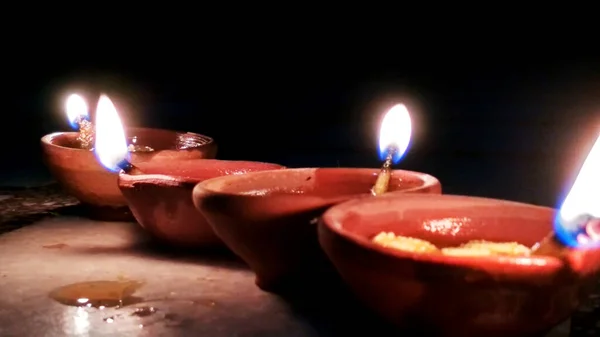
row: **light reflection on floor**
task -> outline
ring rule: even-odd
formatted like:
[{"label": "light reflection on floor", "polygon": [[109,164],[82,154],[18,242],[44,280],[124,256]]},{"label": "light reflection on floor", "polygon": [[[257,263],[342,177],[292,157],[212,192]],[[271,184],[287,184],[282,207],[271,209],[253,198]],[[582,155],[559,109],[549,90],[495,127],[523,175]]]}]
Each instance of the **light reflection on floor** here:
[{"label": "light reflection on floor", "polygon": [[136,337],[141,334],[146,323],[152,323],[153,320],[145,320],[138,317],[131,316],[130,310],[107,308],[92,308],[83,306],[78,308],[69,307],[65,307],[63,311],[62,330],[66,336],[88,337],[107,334],[110,335],[124,333],[128,336]]},{"label": "light reflection on floor", "polygon": [[76,334],[82,336],[88,336],[89,328],[90,325],[88,312],[86,311],[87,309],[82,307],[78,307],[74,316],[73,315],[74,329]]}]

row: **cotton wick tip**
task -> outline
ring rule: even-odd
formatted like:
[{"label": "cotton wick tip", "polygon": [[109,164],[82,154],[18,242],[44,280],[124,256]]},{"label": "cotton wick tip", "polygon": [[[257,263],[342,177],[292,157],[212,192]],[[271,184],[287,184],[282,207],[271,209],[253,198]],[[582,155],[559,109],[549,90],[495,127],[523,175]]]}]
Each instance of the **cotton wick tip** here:
[{"label": "cotton wick tip", "polygon": [[387,156],[383,164],[380,172],[377,177],[377,179],[374,185],[371,190],[372,196],[377,196],[383,194],[387,192],[389,187],[389,183],[391,179],[392,171],[391,167],[393,161],[393,157],[396,151],[396,149],[391,146],[388,150]]},{"label": "cotton wick tip", "polygon": [[140,169],[125,159],[124,160],[120,162],[117,166],[126,174],[133,175],[139,175],[144,174]]},{"label": "cotton wick tip", "polygon": [[[600,240],[600,219],[594,217],[589,215],[584,215],[573,222],[579,223],[577,233],[577,242],[581,244],[580,249],[584,249],[588,246],[596,247]],[[538,255],[553,256],[563,258],[571,249],[579,249],[576,247],[569,247],[562,242],[556,235],[555,232],[552,232],[541,241],[532,247],[532,255]]]},{"label": "cotton wick tip", "polygon": [[80,144],[80,148],[90,150],[93,148],[95,132],[93,125],[85,116],[81,116],[76,119],[76,123],[79,128],[79,134],[77,138]]}]

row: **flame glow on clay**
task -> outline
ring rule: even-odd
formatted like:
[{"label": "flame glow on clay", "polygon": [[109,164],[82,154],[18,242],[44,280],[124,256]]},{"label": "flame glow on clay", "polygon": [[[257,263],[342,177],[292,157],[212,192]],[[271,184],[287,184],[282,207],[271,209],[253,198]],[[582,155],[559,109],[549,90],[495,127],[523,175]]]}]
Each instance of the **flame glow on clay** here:
[{"label": "flame glow on clay", "polygon": [[381,124],[379,136],[379,153],[381,160],[385,160],[387,158],[390,147],[394,147],[396,149],[392,158],[392,163],[398,163],[402,158],[406,152],[410,143],[412,128],[410,115],[406,107],[402,104],[397,104],[388,111],[384,117]]},{"label": "flame glow on clay", "polygon": [[78,129],[77,119],[80,118],[84,119],[88,119],[89,115],[88,106],[84,98],[77,94],[71,94],[66,101],[65,108],[68,120],[72,128]]},{"label": "flame glow on clay", "polygon": [[562,204],[554,223],[554,228],[556,235],[562,243],[570,247],[585,248],[596,247],[600,246],[600,240],[598,232],[600,226],[598,226],[600,215],[600,201],[599,197],[600,189],[600,136],[599,136],[583,164],[571,189]]},{"label": "flame glow on clay", "polygon": [[107,169],[114,172],[120,171],[119,164],[126,160],[129,160],[129,153],[126,138],[122,124],[116,109],[111,100],[107,96],[103,95],[99,99],[96,112],[95,131],[95,144],[94,151],[99,162]]}]

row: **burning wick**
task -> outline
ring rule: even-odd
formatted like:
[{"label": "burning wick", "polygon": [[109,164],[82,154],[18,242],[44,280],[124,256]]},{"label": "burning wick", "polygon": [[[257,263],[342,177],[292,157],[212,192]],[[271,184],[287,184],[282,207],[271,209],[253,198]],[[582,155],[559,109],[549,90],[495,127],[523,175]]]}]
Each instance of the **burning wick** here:
[{"label": "burning wick", "polygon": [[106,95],[102,95],[99,99],[96,112],[95,152],[98,160],[106,169],[113,172],[124,171],[125,173],[134,175],[139,174],[143,174],[141,170],[129,162],[130,153],[122,124],[116,109],[112,102]]},{"label": "burning wick", "polygon": [[393,146],[390,146],[387,151],[387,155],[383,165],[380,172],[377,177],[375,184],[371,190],[372,195],[375,196],[383,194],[387,192],[392,174],[392,170],[391,168],[393,161],[394,155],[397,151],[397,148]]},{"label": "burning wick", "polygon": [[379,142],[379,149],[380,157],[384,162],[374,185],[371,190],[372,196],[377,196],[386,193],[388,190],[393,171],[391,167],[393,164],[399,162],[405,153],[409,145],[412,131],[410,115],[406,107],[402,104],[397,104],[387,112],[382,121],[380,129]]},{"label": "burning wick", "polygon": [[76,122],[79,126],[79,134],[77,139],[80,143],[81,148],[91,150],[94,142],[94,131],[93,124],[87,119],[79,117]]},{"label": "burning wick", "polygon": [[77,127],[79,131],[77,139],[82,149],[91,150],[94,142],[94,137],[95,133],[93,124],[89,120],[88,106],[84,99],[80,95],[72,94],[67,98],[66,105],[66,111],[69,121],[74,128]]}]

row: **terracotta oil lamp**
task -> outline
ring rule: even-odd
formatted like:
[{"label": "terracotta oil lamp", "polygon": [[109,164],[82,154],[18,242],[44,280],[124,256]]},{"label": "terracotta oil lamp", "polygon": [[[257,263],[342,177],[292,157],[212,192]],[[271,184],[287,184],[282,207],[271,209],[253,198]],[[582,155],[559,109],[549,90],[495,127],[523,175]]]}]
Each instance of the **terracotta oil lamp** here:
[{"label": "terracotta oil lamp", "polygon": [[[225,175],[237,175],[249,172],[284,168],[276,164],[242,161],[231,161],[208,159],[198,159],[142,162],[134,165],[130,162],[132,155],[128,150],[125,135],[117,111],[109,106],[105,109],[99,109],[96,121],[95,150],[98,160],[105,169],[111,172],[119,172],[118,185],[135,218],[143,228],[155,238],[174,247],[186,249],[202,249],[223,247],[222,243],[209,226],[204,218],[195,208],[192,202],[192,190],[196,184],[204,180]],[[106,99],[105,104],[111,104]]]},{"label": "terracotta oil lamp", "polygon": [[[424,333],[452,337],[492,337],[540,335],[567,318],[584,299],[596,282],[600,267],[599,204],[596,196],[600,186],[600,137],[583,166],[570,192],[559,210],[509,201],[450,195],[394,195],[350,201],[333,207],[324,214],[319,225],[319,240],[322,247],[343,278],[360,300],[387,319],[401,327],[417,327]],[[438,251],[424,252],[402,251],[375,244],[372,238],[382,231],[426,240],[441,248],[460,245],[472,240],[482,240],[498,242],[516,242],[532,248],[531,253],[522,255],[486,256],[450,256]]]},{"label": "terracotta oil lamp", "polygon": [[[328,276],[336,276],[317,243],[316,220],[325,210],[335,204],[354,198],[371,196],[371,189],[378,178],[379,169],[355,168],[299,168],[274,171],[256,172],[238,176],[227,176],[204,181],[195,187],[193,195],[195,205],[205,216],[215,232],[229,248],[244,260],[256,274],[256,283],[263,290],[282,292],[300,287],[305,289],[312,282],[322,284]],[[437,179],[427,174],[396,169],[387,177],[386,190],[408,193],[441,193],[441,185]],[[391,160],[398,161],[408,145],[405,133],[407,125],[400,125],[394,132],[398,134],[401,141],[391,138],[390,142],[398,143]]]},{"label": "terracotta oil lamp", "polygon": [[[42,137],[41,142],[45,162],[54,177],[66,191],[78,199],[88,210],[91,217],[107,220],[125,220],[132,219],[128,209],[127,204],[117,185],[117,173],[106,170],[98,162],[93,151],[94,128],[89,118],[87,105],[81,96],[73,95],[67,102],[67,116],[74,127],[80,128],[80,132],[56,132]],[[212,138],[198,134],[159,129],[143,128],[126,128],[126,139],[131,151],[131,162],[136,163],[170,162],[180,160],[206,158],[214,158],[216,153],[216,145]]]}]

